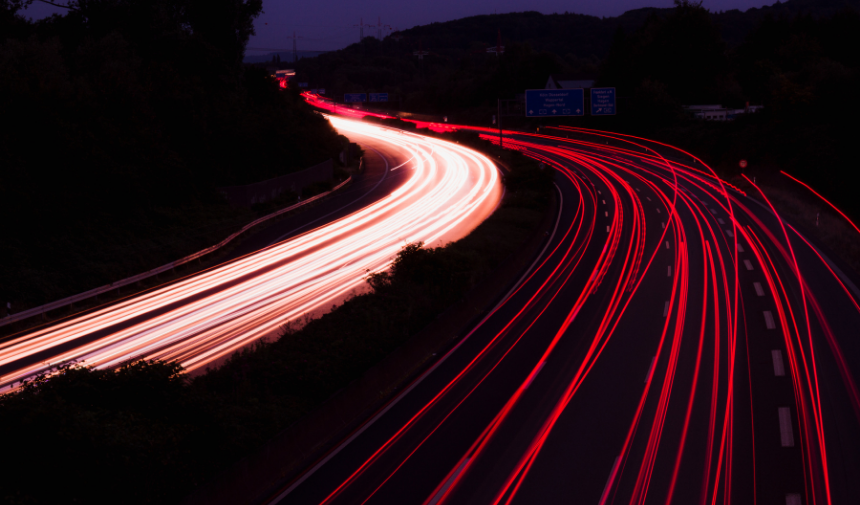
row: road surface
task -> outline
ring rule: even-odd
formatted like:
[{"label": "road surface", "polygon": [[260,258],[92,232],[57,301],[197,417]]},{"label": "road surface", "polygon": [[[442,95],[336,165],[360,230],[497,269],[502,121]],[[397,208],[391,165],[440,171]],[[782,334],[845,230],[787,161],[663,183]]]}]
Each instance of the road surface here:
[{"label": "road surface", "polygon": [[[172,284],[7,341],[0,344],[0,392],[17,387],[21,380],[49,370],[55,364],[74,360],[90,366],[109,369],[135,358],[178,360],[190,371],[197,370],[260,338],[274,336],[282,324],[325,309],[364,285],[367,273],[383,270],[404,244],[419,241],[432,246],[460,238],[491,214],[500,200],[502,190],[497,167],[483,155],[455,144],[341,118],[331,118],[334,127],[384,160],[389,184],[390,194],[355,210],[355,204],[330,211],[305,229],[285,229],[282,236],[269,236],[270,246]],[[266,233],[283,229],[279,225]]]},{"label": "road surface", "polygon": [[561,207],[547,247],[509,296],[426,372],[335,449],[271,495],[269,504],[381,504],[720,503],[795,504],[860,503],[860,398],[855,380],[860,362],[860,292],[843,270],[762,203],[720,181],[701,163],[679,153],[667,160],[665,147],[631,137],[590,135],[584,140],[569,140],[570,131],[555,136],[511,134],[504,143],[554,166]]}]

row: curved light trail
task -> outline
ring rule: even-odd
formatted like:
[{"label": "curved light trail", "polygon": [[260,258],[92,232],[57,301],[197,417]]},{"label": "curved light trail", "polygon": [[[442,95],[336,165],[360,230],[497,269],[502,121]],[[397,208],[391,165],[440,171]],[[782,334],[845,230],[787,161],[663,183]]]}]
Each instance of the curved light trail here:
[{"label": "curved light trail", "polygon": [[560,127],[555,136],[507,132],[504,145],[555,167],[560,198],[559,221],[544,253],[504,300],[433,367],[321,463],[309,469],[270,498],[270,503],[413,503],[427,505],[473,503],[717,504],[742,503],[830,504],[860,502],[860,392],[855,379],[860,360],[855,328],[860,324],[860,291],[835,264],[780,217],[754,182],[745,180],[746,192],[719,179],[702,161],[669,146],[631,136]]},{"label": "curved light trail", "polygon": [[392,154],[405,161],[394,168],[409,172],[405,182],[391,194],[350,215],[240,259],[164,287],[0,344],[0,387],[7,391],[21,380],[46,371],[53,364],[74,360],[99,368],[115,367],[130,359],[142,358],[180,361],[188,370],[196,370],[262,337],[272,335],[283,323],[325,308],[363,285],[368,272],[382,271],[405,243],[421,241],[428,245],[440,245],[463,236],[492,213],[502,195],[497,167],[483,155],[458,145],[418,135],[404,133],[333,116],[329,118],[338,131],[383,155]]}]

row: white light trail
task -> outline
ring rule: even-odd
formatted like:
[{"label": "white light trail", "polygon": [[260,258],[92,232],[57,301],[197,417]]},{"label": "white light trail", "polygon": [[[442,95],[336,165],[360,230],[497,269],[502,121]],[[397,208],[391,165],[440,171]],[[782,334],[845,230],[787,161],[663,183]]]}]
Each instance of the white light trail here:
[{"label": "white light trail", "polygon": [[[12,384],[49,369],[51,364],[75,360],[100,368],[112,368],[132,358],[178,360],[189,370],[200,368],[276,331],[280,325],[329,306],[363,284],[367,273],[386,269],[405,241],[437,245],[463,237],[493,212],[501,197],[501,185],[495,165],[485,156],[453,143],[337,117],[328,118],[342,134],[384,151],[397,153],[410,161],[400,169],[410,171],[407,181],[389,195],[348,216],[248,256],[159,289],[0,344],[0,365],[13,370],[0,377],[0,389],[8,391]],[[48,360],[32,364],[34,354],[53,353]],[[72,350],[52,352],[70,343]],[[88,337],[94,341],[74,346]]]}]

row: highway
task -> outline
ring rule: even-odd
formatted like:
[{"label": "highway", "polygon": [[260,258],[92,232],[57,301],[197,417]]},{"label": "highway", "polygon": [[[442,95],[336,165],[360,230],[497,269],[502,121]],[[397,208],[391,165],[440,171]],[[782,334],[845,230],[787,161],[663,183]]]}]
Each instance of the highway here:
[{"label": "highway", "polygon": [[503,193],[497,166],[481,154],[455,144],[332,116],[334,128],[365,148],[369,157],[384,165],[381,177],[365,192],[345,205],[311,219],[303,215],[303,225],[286,230],[283,224],[271,228],[242,246],[251,251],[221,265],[189,277],[0,343],[0,392],[18,388],[20,381],[51,370],[52,365],[72,361],[100,368],[113,368],[131,359],[179,360],[188,371],[200,369],[259,339],[275,336],[283,324],[324,310],[364,287],[367,274],[385,269],[404,244],[421,241],[432,247],[463,237],[494,211]]},{"label": "highway", "polygon": [[[402,392],[340,444],[271,495],[268,504],[499,504],[574,503],[595,504],[694,503],[819,504],[860,503],[860,395],[856,384],[860,355],[860,291],[841,266],[774,214],[765,197],[750,195],[719,180],[701,161],[661,145],[632,137],[570,129],[543,135],[506,132],[505,144],[554,167],[560,204],[554,229],[541,255],[494,310]],[[759,191],[750,180],[745,190]]]}]

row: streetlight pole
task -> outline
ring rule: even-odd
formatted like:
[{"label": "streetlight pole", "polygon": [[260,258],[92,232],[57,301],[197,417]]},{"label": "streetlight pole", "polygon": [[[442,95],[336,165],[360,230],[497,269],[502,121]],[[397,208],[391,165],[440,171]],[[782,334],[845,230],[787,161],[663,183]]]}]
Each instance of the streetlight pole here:
[{"label": "streetlight pole", "polygon": [[500,148],[503,148],[502,126],[501,123],[501,100],[499,97],[497,100],[497,113],[499,132],[499,140]]}]

